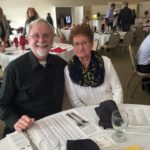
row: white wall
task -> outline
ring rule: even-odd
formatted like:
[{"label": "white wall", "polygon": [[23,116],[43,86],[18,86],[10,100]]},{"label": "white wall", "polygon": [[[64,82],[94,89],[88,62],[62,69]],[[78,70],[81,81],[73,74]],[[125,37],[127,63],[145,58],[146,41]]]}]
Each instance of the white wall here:
[{"label": "white wall", "polygon": [[139,9],[138,7],[139,11],[139,16],[142,17],[146,17],[144,15],[144,11],[147,10],[149,11],[148,17],[149,16],[150,18],[150,2],[144,2],[139,4]]},{"label": "white wall", "polygon": [[28,7],[34,7],[37,11],[38,12],[40,17],[45,18],[46,18],[47,12],[51,12],[51,11],[53,7],[51,6],[50,5],[50,1],[48,0],[41,0],[43,1],[37,0],[31,0],[33,1],[29,0],[0,0],[0,5],[3,9],[4,12],[8,19],[14,22],[16,21],[21,23],[20,24],[20,25],[24,24],[26,17],[26,11]]},{"label": "white wall", "polygon": [[104,4],[106,5],[95,5],[91,7],[91,14],[93,15],[98,13],[96,12],[100,12],[102,16],[103,15],[106,14],[106,10],[108,9],[108,5]]},{"label": "white wall", "polygon": [[81,24],[83,19],[83,6],[78,6],[80,7],[74,7],[72,12],[73,12],[74,17],[72,18],[74,18],[73,21],[74,24]]}]

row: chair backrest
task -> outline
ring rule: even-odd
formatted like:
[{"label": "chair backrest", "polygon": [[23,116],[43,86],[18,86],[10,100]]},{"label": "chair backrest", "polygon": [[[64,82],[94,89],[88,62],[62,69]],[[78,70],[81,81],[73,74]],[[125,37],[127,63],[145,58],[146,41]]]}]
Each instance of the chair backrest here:
[{"label": "chair backrest", "polygon": [[141,27],[137,26],[134,33],[135,38],[141,41],[145,38],[145,30],[144,32],[143,27]]},{"label": "chair backrest", "polygon": [[63,35],[60,28],[57,28],[56,31],[57,36],[62,37],[63,37]]},{"label": "chair backrest", "polygon": [[122,44],[122,46],[128,46],[132,43],[133,37],[133,32],[127,32],[124,37]]},{"label": "chair backrest", "polygon": [[92,50],[95,51],[97,51],[99,48],[99,41],[100,40],[96,39],[94,41]]},{"label": "chair backrest", "polygon": [[61,38],[59,36],[55,35],[54,38],[54,42],[61,43]]},{"label": "chair backrest", "polygon": [[107,46],[113,48],[117,47],[119,43],[120,39],[120,37],[119,33],[115,32],[116,33],[112,33],[110,36]]},{"label": "chair backrest", "polygon": [[130,58],[132,65],[133,71],[136,72],[137,72],[136,63],[136,57],[133,49],[131,45],[130,44],[129,49]]}]

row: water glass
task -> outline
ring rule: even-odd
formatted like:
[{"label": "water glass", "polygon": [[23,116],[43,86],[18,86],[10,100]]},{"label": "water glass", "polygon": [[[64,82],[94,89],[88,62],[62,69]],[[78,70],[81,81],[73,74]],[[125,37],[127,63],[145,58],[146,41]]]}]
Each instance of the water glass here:
[{"label": "water glass", "polygon": [[52,138],[48,137],[44,137],[46,138],[42,138],[39,144],[39,150],[60,150],[60,142],[58,138],[54,138],[50,137]]},{"label": "water glass", "polygon": [[112,136],[112,137],[116,142],[120,142],[121,143],[127,140],[127,139],[124,133],[126,128],[128,124],[128,115],[126,111],[122,109],[118,110],[115,110],[112,114],[112,120],[111,118],[113,128],[115,132],[114,133]]}]

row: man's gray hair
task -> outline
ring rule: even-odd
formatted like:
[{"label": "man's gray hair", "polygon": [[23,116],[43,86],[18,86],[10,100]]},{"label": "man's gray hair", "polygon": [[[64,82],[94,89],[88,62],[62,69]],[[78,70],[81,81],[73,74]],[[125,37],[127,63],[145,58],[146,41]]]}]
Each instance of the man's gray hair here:
[{"label": "man's gray hair", "polygon": [[38,18],[40,19],[37,19],[28,24],[27,27],[26,31],[27,33],[27,37],[29,35],[30,31],[31,30],[33,25],[36,24],[40,23],[44,23],[50,28],[50,32],[54,35],[54,27],[50,24],[44,19],[42,18]]}]

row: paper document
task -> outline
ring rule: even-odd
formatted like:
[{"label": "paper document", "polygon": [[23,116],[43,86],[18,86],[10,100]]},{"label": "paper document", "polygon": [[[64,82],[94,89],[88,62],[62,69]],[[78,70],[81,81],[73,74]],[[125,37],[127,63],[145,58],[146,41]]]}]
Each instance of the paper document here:
[{"label": "paper document", "polygon": [[[89,138],[94,134],[98,133],[99,128],[98,126],[90,122],[83,116],[78,112],[77,111],[72,109],[73,110],[66,111],[53,115],[46,117],[35,122],[33,126],[31,127],[26,131],[27,135],[23,134],[23,132],[15,132],[9,135],[9,136],[8,140],[12,142],[13,147],[17,147],[18,149],[19,150],[34,150],[39,148],[40,144],[43,139],[50,139],[50,144],[54,145],[57,141],[59,141],[61,146],[66,146],[67,139],[68,140],[74,140],[78,139]],[[34,146],[34,148],[31,144],[31,140]]]},{"label": "paper document", "polygon": [[[65,144],[67,140],[72,140],[85,138],[90,137],[90,136],[98,131],[98,127],[87,120],[76,111],[75,110],[71,110],[57,115],[57,114],[53,116],[47,117],[38,121],[27,131],[33,142],[34,144],[38,146],[40,142],[41,139],[45,138],[49,138],[55,140],[53,141],[54,143],[56,138],[60,140],[61,145],[63,145]],[[69,117],[68,114],[73,115],[75,114],[77,116]]]},{"label": "paper document", "polygon": [[137,108],[127,108],[127,106],[124,110],[128,113],[129,121],[129,125],[138,126],[149,126],[150,128],[150,108],[143,107],[139,108],[141,107]]},{"label": "paper document", "polygon": [[25,132],[16,132],[18,131],[11,133],[13,134],[8,134],[7,137],[7,139],[9,143],[11,148],[15,150],[34,150],[34,149],[31,144],[30,141],[30,139],[23,133]]}]

